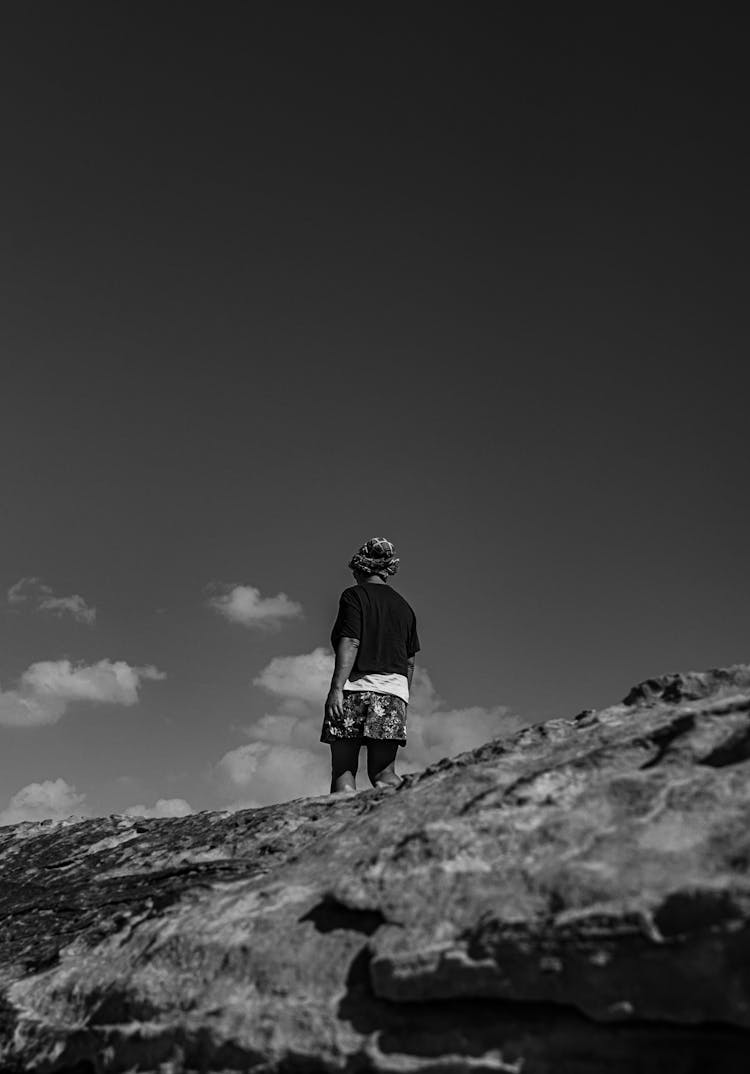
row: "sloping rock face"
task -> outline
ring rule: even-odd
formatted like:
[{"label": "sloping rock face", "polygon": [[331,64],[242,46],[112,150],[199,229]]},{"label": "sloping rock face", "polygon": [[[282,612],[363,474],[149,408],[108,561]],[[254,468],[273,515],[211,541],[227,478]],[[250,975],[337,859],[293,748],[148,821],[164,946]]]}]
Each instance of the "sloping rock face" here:
[{"label": "sloping rock face", "polygon": [[408,778],[400,788],[308,799],[235,814],[208,813],[171,820],[111,818],[0,829],[0,1070],[10,1072],[240,1071],[505,1072],[540,1074],[747,1072],[750,1063],[750,665],[652,680],[634,689],[622,704],[529,728]]}]

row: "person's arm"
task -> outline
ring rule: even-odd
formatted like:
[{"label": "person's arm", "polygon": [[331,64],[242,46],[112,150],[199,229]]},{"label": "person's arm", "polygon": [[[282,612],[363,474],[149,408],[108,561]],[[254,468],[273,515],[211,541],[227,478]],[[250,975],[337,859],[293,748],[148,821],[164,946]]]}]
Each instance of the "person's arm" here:
[{"label": "person's arm", "polygon": [[342,636],[338,641],[335,651],[335,666],[329,691],[325,706],[326,717],[343,716],[343,686],[348,677],[356,658],[359,641],[353,638]]},{"label": "person's arm", "polygon": [[416,618],[412,612],[410,635],[407,644],[407,678],[409,693],[411,689],[414,671],[416,654],[420,649],[419,640],[417,630]]}]

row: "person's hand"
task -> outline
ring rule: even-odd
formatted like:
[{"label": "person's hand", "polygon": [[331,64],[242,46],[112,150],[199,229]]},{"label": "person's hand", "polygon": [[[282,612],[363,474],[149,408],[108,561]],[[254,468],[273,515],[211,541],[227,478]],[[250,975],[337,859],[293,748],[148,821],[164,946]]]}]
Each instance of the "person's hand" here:
[{"label": "person's hand", "polygon": [[331,687],[328,694],[325,704],[325,714],[328,719],[343,717],[343,691],[341,688]]}]

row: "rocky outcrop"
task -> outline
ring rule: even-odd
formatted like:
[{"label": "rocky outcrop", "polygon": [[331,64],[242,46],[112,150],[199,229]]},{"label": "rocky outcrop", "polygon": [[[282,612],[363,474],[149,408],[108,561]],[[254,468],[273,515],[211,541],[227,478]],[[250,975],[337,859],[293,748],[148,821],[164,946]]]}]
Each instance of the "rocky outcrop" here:
[{"label": "rocky outcrop", "polygon": [[548,722],[436,765],[397,788],[309,799],[234,814],[206,813],[179,819],[149,820],[118,817],[0,828],[0,1070],[29,1072],[250,1071],[515,1072],[519,1074],[746,1072],[750,1047],[750,666],[649,680],[612,708]]}]

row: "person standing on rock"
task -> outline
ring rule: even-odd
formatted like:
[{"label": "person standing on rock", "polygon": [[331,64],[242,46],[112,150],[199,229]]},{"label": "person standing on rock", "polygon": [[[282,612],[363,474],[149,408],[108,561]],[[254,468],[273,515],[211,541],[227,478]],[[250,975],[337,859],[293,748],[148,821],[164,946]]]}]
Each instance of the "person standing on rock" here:
[{"label": "person standing on rock", "polygon": [[366,745],[368,775],[373,786],[396,786],[401,782],[394,768],[398,747],[406,744],[407,707],[414,668],[415,654],[420,650],[415,613],[405,599],[388,584],[388,579],[397,572],[399,565],[393,544],[385,538],[372,538],[363,544],[348,563],[356,583],[341,593],[338,614],[330,636],[335,655],[335,666],[328,695],[320,740],[330,745],[332,766],[331,792],[354,793],[360,748]]}]

